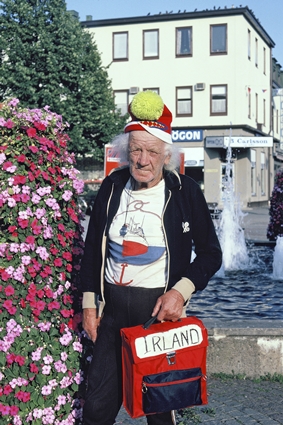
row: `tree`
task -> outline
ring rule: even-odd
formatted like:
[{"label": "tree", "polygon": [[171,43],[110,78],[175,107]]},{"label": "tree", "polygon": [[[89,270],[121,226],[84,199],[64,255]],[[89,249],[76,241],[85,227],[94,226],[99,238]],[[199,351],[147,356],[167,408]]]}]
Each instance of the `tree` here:
[{"label": "tree", "polygon": [[47,105],[55,112],[61,115],[70,125],[68,132],[71,138],[69,149],[77,154],[92,154],[96,159],[101,158],[103,145],[109,142],[113,136],[121,131],[125,123],[125,117],[121,117],[116,110],[110,81],[106,70],[102,65],[101,59],[95,43],[92,37],[66,9],[65,0],[1,0],[0,5],[0,45],[2,49],[0,60],[0,98],[17,97],[23,106],[30,108],[42,108]]},{"label": "tree", "polygon": [[276,240],[278,236],[283,236],[283,169],[279,169],[275,177],[275,182],[271,197],[270,204],[269,214],[270,216],[270,220],[268,225],[267,234],[268,239],[272,241]]}]

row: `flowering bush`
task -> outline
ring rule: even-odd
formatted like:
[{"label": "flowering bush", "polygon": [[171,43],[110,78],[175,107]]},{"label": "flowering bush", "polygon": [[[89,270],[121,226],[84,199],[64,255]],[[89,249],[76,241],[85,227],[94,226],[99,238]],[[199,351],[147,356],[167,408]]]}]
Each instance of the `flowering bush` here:
[{"label": "flowering bush", "polygon": [[267,233],[267,238],[272,241],[276,240],[278,236],[283,236],[283,169],[280,169],[277,173],[275,177],[275,182],[271,197],[270,203],[270,207],[269,211],[270,219],[268,226]]},{"label": "flowering bush", "polygon": [[79,219],[80,212],[77,206],[77,195],[83,191],[83,182],[77,179],[77,171],[74,167],[74,156],[67,152],[68,135],[64,132],[67,125],[63,123],[61,117],[49,111],[49,107],[31,110],[18,107],[18,100],[14,99],[0,104],[0,275],[1,279],[0,292],[0,424],[19,425],[28,423],[61,425],[80,424],[81,408],[77,392],[82,376],[80,365],[82,346],[78,329],[80,318],[77,284],[80,258],[83,251],[82,231]]}]

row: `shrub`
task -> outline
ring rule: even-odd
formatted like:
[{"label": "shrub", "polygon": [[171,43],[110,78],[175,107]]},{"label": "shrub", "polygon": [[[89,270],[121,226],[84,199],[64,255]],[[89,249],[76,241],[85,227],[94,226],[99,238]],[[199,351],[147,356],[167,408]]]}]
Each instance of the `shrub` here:
[{"label": "shrub", "polygon": [[83,182],[78,179],[73,155],[67,152],[68,136],[65,132],[66,126],[60,116],[50,111],[48,107],[33,110],[20,108],[16,98],[0,104],[0,278],[0,312],[1,316],[0,335],[0,424],[44,424],[67,425],[81,423],[81,406],[77,393],[82,377],[80,366],[82,347],[78,325],[81,320],[79,310],[78,275],[83,248],[82,233],[77,197],[83,190]]},{"label": "shrub", "polygon": [[276,240],[278,236],[283,236],[283,169],[280,169],[277,173],[275,177],[275,182],[271,197],[270,203],[270,207],[269,211],[270,219],[267,230],[267,238],[270,240]]}]

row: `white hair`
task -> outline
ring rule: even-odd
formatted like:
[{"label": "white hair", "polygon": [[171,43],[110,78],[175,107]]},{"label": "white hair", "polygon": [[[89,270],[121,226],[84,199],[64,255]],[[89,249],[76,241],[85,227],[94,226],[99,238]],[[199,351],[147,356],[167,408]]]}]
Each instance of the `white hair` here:
[{"label": "white hair", "polygon": [[[128,133],[123,133],[118,135],[112,140],[111,145],[113,148],[114,153],[120,160],[120,164],[124,164],[129,161],[129,150],[130,132]],[[170,155],[170,159],[168,164],[164,165],[164,169],[168,171],[174,171],[179,167],[180,163],[180,152],[178,148],[174,144],[170,144],[163,142],[165,146],[165,154]]]}]

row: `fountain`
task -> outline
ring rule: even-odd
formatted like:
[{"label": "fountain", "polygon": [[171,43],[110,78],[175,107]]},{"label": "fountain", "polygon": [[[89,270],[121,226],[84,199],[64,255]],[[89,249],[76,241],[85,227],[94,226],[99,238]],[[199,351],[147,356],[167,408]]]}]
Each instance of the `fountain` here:
[{"label": "fountain", "polygon": [[229,142],[227,149],[225,175],[223,183],[223,209],[220,216],[220,220],[217,231],[223,254],[223,261],[220,273],[226,270],[236,270],[246,268],[249,266],[249,258],[245,240],[244,231],[241,226],[241,220],[244,215],[240,208],[238,200],[236,198],[234,190],[232,170],[232,150]]},{"label": "fountain", "polygon": [[278,236],[276,241],[276,245],[274,250],[273,259],[273,276],[272,274],[273,279],[278,280],[283,280],[283,236]]},{"label": "fountain", "polygon": [[227,147],[225,176],[223,184],[223,208],[219,220],[215,224],[223,253],[223,260],[221,269],[213,277],[205,290],[197,292],[192,298],[188,307],[188,314],[197,316],[202,319],[209,319],[236,322],[260,320],[272,321],[277,320],[283,320],[282,300],[283,296],[283,284],[278,284],[278,280],[283,280],[283,237],[278,237],[275,252],[272,244],[265,244],[259,245],[246,241],[241,221],[245,214],[241,211],[238,200],[235,194],[233,184],[231,146]]}]

